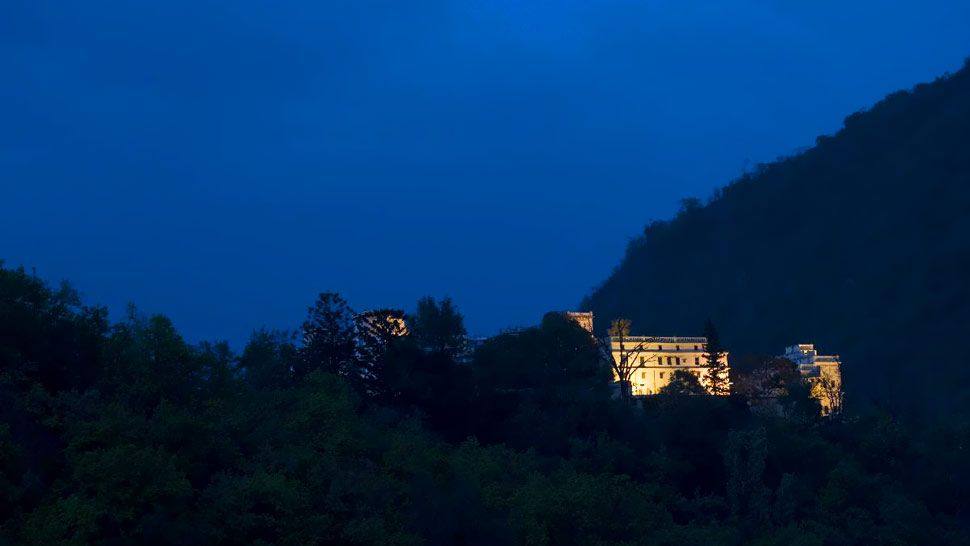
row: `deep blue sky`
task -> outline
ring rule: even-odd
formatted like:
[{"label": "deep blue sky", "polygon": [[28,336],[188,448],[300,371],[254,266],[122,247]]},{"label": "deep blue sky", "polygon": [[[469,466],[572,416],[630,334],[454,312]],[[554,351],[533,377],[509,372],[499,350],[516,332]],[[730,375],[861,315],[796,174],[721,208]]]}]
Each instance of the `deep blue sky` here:
[{"label": "deep blue sky", "polygon": [[670,217],[682,196],[706,196],[753,164],[786,154],[839,127],[844,116],[894,91],[957,69],[970,53],[970,1],[927,0],[915,2],[766,0],[734,1],[435,1],[133,1],[4,0],[0,5],[0,253],[8,266],[24,264],[50,280],[70,279],[89,301],[108,304],[117,319],[127,302],[171,316],[190,339],[228,339],[239,345],[256,326],[296,327],[319,290],[338,290],[358,309],[380,306],[410,307],[420,295],[452,295],[474,333],[489,334],[503,327],[534,323],[545,310],[572,307],[618,263],[627,242],[649,219]]}]

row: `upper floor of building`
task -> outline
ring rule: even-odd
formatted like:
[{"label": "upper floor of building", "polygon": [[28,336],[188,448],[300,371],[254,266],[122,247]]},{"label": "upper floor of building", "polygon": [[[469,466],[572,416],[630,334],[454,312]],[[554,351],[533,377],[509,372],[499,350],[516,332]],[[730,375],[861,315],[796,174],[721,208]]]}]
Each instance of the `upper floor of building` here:
[{"label": "upper floor of building", "polygon": [[821,365],[838,365],[841,363],[839,355],[820,355],[813,344],[798,344],[787,347],[783,356],[797,365],[802,366],[806,365],[810,366]]}]

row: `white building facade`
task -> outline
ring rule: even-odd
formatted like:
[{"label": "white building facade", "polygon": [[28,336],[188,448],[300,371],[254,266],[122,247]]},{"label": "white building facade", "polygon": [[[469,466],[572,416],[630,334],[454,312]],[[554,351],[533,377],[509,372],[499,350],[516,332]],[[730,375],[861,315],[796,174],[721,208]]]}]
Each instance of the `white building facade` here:
[{"label": "white building facade", "polygon": [[[710,380],[710,372],[706,358],[707,339],[703,337],[630,336],[621,338],[610,337],[610,348],[614,362],[621,362],[623,358],[631,360],[632,374],[630,378],[630,388],[633,395],[655,395],[670,382],[674,371],[681,370],[694,374],[705,388],[709,388]],[[721,358],[724,365],[723,380],[728,382],[728,353],[724,352]],[[614,381],[619,379],[614,369]]]},{"label": "white building facade", "polygon": [[842,392],[841,361],[839,355],[820,355],[813,344],[798,344],[787,347],[783,356],[795,364],[803,378],[812,386],[811,393],[814,398],[818,399],[821,405],[823,414],[828,414],[839,411],[842,405]]}]

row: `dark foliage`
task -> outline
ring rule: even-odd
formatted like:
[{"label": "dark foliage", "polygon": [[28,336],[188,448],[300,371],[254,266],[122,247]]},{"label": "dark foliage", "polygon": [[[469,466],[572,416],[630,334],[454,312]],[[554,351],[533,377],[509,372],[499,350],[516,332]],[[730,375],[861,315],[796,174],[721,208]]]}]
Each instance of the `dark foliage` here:
[{"label": "dark foliage", "polygon": [[730,385],[728,373],[728,366],[725,356],[725,350],[721,342],[719,333],[712,321],[708,318],[704,327],[704,336],[706,341],[704,357],[707,369],[710,392],[715,395],[722,396],[730,393]]},{"label": "dark foliage", "polygon": [[442,353],[455,358],[464,348],[467,334],[461,317],[450,298],[444,298],[439,302],[430,296],[418,300],[416,313],[408,319],[414,341],[425,350]]},{"label": "dark foliage", "polygon": [[675,370],[671,375],[670,382],[660,390],[660,394],[670,396],[689,396],[704,395],[708,394],[708,390],[702,386],[697,376],[686,370]]},{"label": "dark foliage", "polygon": [[298,379],[319,370],[356,380],[355,359],[355,333],[356,329],[355,314],[339,294],[329,292],[320,294],[313,306],[309,308],[307,318],[302,327],[303,343],[295,373]]},{"label": "dark foliage", "polygon": [[847,117],[844,128],[832,137],[820,137],[813,149],[761,166],[719,191],[704,207],[691,200],[674,220],[652,223],[630,245],[622,264],[584,303],[603,326],[615,317],[631,318],[641,332],[691,332],[709,315],[721,326],[723,338],[733,351],[779,354],[784,346],[808,341],[843,356],[849,404],[873,403],[912,415],[921,410],[948,410],[967,405],[970,364],[960,346],[970,334],[970,119],[970,66],[950,76],[889,96],[868,110]]},{"label": "dark foliage", "polygon": [[[102,312],[82,307],[69,287],[53,291],[33,275],[0,267],[0,356],[0,544],[527,544],[531,545],[640,544],[965,544],[970,537],[965,501],[970,491],[970,463],[964,455],[970,436],[966,415],[912,428],[882,413],[822,420],[816,411],[752,412],[742,397],[661,395],[638,402],[612,398],[608,372],[587,332],[558,315],[548,315],[539,326],[491,338],[463,365],[448,351],[397,333],[375,344],[359,325],[348,329],[346,302],[328,294],[311,310],[302,346],[286,333],[257,331],[238,357],[224,344],[188,345],[166,318],[130,315],[112,327]],[[798,407],[808,397],[793,384],[778,399],[780,408]],[[453,325],[461,318],[452,306]]]}]

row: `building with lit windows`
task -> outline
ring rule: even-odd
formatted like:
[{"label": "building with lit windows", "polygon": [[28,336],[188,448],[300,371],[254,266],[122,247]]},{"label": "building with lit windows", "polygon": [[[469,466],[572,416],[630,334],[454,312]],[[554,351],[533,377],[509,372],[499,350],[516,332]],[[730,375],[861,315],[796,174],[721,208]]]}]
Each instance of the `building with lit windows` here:
[{"label": "building with lit windows", "polygon": [[[709,387],[709,369],[707,365],[706,354],[707,339],[703,337],[628,336],[623,338],[613,337],[609,338],[610,351],[615,362],[622,362],[622,359],[632,360],[632,374],[630,378],[630,388],[634,396],[658,394],[670,381],[674,371],[684,370],[695,375],[703,387]],[[723,374],[724,381],[728,381],[728,355],[726,351],[721,357],[725,367]],[[614,369],[614,381],[619,379]]]},{"label": "building with lit windows", "polygon": [[[633,371],[630,377],[630,389],[634,396],[658,394],[660,390],[670,382],[674,371],[684,370],[695,375],[703,387],[709,387],[709,370],[706,358],[706,349],[707,339],[703,337],[624,336],[603,338],[601,345],[604,351],[604,358],[618,364],[621,369]],[[578,324],[593,335],[593,312],[564,312],[565,316]],[[725,351],[722,356],[722,363],[726,366],[722,377],[729,385],[728,368],[728,355]],[[619,382],[615,367],[613,371],[614,381]]]},{"label": "building with lit windows", "polygon": [[811,385],[811,395],[820,401],[823,414],[827,415],[841,409],[843,399],[841,368],[841,362],[838,355],[819,355],[813,344],[798,344],[786,348],[783,356],[795,364],[803,378]]}]

